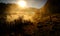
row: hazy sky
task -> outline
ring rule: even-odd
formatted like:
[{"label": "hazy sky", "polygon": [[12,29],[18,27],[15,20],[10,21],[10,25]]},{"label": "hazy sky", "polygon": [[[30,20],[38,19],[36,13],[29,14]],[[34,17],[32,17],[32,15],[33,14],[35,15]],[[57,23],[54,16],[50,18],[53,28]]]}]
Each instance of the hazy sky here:
[{"label": "hazy sky", "polygon": [[[40,8],[46,4],[47,0],[26,0],[27,4],[29,7]],[[15,3],[19,0],[0,0],[0,2],[7,3]]]}]

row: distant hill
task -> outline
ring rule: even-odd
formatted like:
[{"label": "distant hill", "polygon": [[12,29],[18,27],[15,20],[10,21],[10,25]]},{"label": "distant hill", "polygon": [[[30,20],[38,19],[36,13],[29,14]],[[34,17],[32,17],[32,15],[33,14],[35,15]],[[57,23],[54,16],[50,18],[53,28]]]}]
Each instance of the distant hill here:
[{"label": "distant hill", "polygon": [[24,11],[28,10],[35,11],[38,9],[31,7],[24,9],[22,9],[20,8],[15,4],[10,4],[0,3],[0,9],[1,7],[0,12],[7,10],[5,9],[8,8],[13,8],[13,10],[16,8],[18,8],[21,10],[26,10]]}]

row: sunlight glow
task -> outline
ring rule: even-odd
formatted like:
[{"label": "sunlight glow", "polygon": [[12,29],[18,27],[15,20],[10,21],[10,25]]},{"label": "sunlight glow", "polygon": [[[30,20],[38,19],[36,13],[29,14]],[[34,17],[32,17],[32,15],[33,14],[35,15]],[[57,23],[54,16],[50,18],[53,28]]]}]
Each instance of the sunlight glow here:
[{"label": "sunlight glow", "polygon": [[20,1],[18,1],[17,4],[21,7],[26,7],[27,3],[26,5],[26,1],[22,0]]}]

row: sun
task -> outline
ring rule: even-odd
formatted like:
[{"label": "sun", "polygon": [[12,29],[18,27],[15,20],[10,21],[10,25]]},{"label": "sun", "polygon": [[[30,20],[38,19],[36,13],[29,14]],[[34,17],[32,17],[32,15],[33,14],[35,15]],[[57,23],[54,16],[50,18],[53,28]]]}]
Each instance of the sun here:
[{"label": "sun", "polygon": [[21,7],[26,7],[26,1],[20,0],[22,1],[18,1],[17,4]]}]

